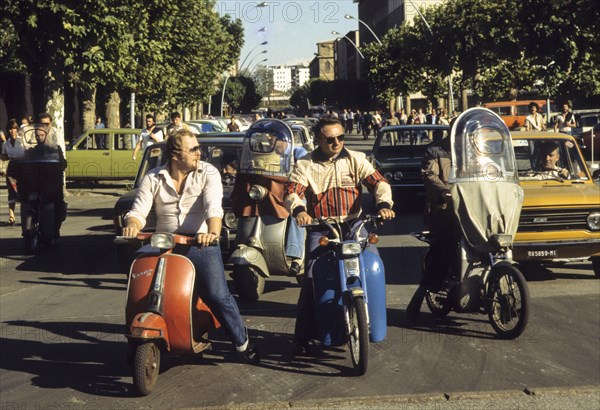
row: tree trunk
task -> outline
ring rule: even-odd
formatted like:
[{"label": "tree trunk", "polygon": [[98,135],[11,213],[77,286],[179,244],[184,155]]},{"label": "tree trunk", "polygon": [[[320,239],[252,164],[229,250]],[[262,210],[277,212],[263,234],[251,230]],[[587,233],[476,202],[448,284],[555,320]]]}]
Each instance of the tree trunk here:
[{"label": "tree trunk", "polygon": [[468,91],[466,87],[461,86],[461,111],[466,111],[464,110],[468,109]]},{"label": "tree trunk", "polygon": [[120,111],[120,107],[121,99],[119,94],[116,90],[109,93],[109,98],[106,104],[106,108],[107,122],[106,124],[108,128],[121,128]]},{"label": "tree trunk", "polygon": [[83,130],[86,131],[94,128],[96,115],[95,111],[96,101],[96,86],[90,89],[86,89],[82,90],[82,110]]},{"label": "tree trunk", "polygon": [[62,149],[64,154],[65,150],[64,122],[65,118],[64,109],[64,79],[61,73],[55,76],[49,71],[44,77],[44,86],[45,104],[46,112],[49,113],[52,118],[52,125],[56,131],[56,142]]}]

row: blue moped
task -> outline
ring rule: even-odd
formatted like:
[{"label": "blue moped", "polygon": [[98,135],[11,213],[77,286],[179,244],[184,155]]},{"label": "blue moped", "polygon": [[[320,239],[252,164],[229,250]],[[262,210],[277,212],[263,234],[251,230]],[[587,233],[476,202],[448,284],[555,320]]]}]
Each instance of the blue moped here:
[{"label": "blue moped", "polygon": [[[360,376],[366,373],[368,362],[369,342],[381,342],[386,336],[386,306],[385,273],[383,263],[373,245],[378,242],[378,236],[372,232],[381,217],[367,215],[354,221],[345,236],[339,223],[332,220],[317,220],[310,228],[328,228],[330,235],[325,231],[318,244],[326,248],[326,252],[316,261],[313,271],[316,323],[318,336],[323,346],[338,346],[348,343],[354,368]],[[364,228],[368,224],[372,227],[369,233]]]}]

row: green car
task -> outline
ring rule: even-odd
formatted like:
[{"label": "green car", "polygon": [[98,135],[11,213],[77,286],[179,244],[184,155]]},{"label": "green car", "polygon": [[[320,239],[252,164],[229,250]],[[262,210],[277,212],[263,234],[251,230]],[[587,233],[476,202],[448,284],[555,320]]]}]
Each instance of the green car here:
[{"label": "green car", "polygon": [[103,129],[93,129],[84,133],[76,140],[67,147],[66,152],[67,167],[66,172],[66,178],[70,180],[110,180],[135,179],[141,160],[141,154],[136,160],[132,160],[132,153],[142,129],[113,129],[105,128]]}]

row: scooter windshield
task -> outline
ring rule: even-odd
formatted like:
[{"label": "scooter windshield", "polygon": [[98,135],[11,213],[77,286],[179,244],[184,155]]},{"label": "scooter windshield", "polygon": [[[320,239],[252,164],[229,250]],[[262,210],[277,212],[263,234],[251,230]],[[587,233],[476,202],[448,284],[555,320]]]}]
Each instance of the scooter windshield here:
[{"label": "scooter windshield", "polygon": [[451,131],[452,165],[449,181],[450,183],[476,181],[500,182],[499,181],[518,183],[518,179],[515,156],[510,133],[507,127],[498,115],[488,109],[479,107],[467,110],[458,117]]},{"label": "scooter windshield", "polygon": [[263,120],[256,126],[253,125],[248,131],[244,139],[240,164],[240,173],[269,175],[272,176],[285,176],[289,175],[293,161],[293,144],[291,132],[287,126],[279,124],[281,121],[276,122],[274,121]]}]

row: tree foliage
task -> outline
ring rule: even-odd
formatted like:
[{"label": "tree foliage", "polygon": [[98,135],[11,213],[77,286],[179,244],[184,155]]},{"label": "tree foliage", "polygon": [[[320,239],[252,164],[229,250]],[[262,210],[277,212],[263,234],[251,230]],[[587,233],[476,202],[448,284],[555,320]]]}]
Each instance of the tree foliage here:
[{"label": "tree foliage", "polygon": [[382,39],[383,46],[372,44],[366,50],[369,78],[382,101],[394,95],[423,91],[431,100],[444,94],[443,79],[451,74],[460,87],[471,89],[482,98],[497,98],[516,97],[517,90],[532,91],[568,98],[577,95],[600,95],[600,73],[597,68],[600,57],[600,46],[598,36],[600,29],[600,3],[594,0],[507,0],[500,3],[490,0],[448,0],[443,3],[421,10],[428,25],[416,14],[413,25],[405,25],[389,31]]},{"label": "tree foliage", "polygon": [[[0,58],[14,56],[12,63],[22,63],[28,71],[65,73],[68,80],[83,89],[108,84],[111,88],[137,92],[139,101],[148,109],[189,104],[204,100],[215,91],[215,79],[236,60],[243,45],[243,31],[241,20],[232,21],[228,16],[220,17],[214,9],[215,0],[148,0],[141,2],[134,0],[3,0],[2,17],[14,30],[14,36],[6,28],[0,33],[3,44],[7,41],[11,47],[3,51]],[[9,42],[16,36],[18,42]]]}]

